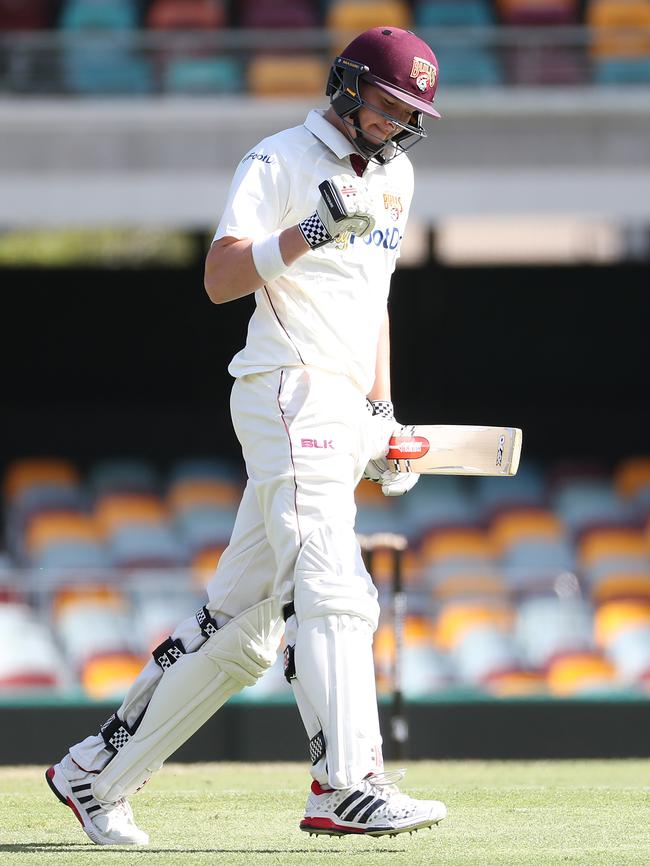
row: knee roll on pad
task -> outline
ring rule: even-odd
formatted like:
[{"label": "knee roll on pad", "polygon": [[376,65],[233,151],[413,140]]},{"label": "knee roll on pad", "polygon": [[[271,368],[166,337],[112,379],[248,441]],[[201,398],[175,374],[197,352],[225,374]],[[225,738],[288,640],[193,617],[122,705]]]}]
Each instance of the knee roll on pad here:
[{"label": "knee roll on pad", "polygon": [[182,655],[161,677],[138,728],[106,767],[94,779],[91,792],[101,802],[112,803],[136,791],[165,760],[222,706],[225,701],[244,687],[252,684],[274,663],[283,628],[282,619],[275,601],[268,599],[242,612],[217,631],[195,652]]},{"label": "knee roll on pad", "polygon": [[379,616],[377,592],[364,565],[360,549],[353,530],[347,523],[334,521],[312,532],[304,543],[296,560],[294,601],[298,622],[302,625],[307,620],[314,617],[324,617],[331,614],[348,614],[365,620],[374,632],[377,628]]}]

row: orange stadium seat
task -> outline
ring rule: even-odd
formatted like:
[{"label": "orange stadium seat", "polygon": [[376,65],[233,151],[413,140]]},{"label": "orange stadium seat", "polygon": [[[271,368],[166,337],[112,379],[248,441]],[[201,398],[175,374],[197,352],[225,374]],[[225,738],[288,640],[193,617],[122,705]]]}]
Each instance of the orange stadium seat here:
[{"label": "orange stadium seat", "polygon": [[642,531],[632,528],[615,526],[609,527],[596,528],[584,534],[579,543],[578,552],[580,563],[584,568],[590,568],[605,560],[615,558],[644,559],[650,557],[650,544],[644,535]]},{"label": "orange stadium seat", "polygon": [[163,502],[156,496],[149,494],[108,494],[99,499],[95,507],[95,517],[103,535],[109,535],[124,524],[143,523],[161,523],[167,519],[167,511]]},{"label": "orange stadium seat", "polygon": [[592,29],[591,52],[594,59],[614,58],[641,58],[650,54],[650,0],[591,0],[586,9],[586,23]]},{"label": "orange stadium seat", "polygon": [[180,480],[172,484],[168,493],[167,500],[171,510],[175,513],[200,506],[231,507],[237,507],[241,498],[242,492],[242,486],[232,481],[221,481],[210,479],[194,479],[190,478]]},{"label": "orange stadium seat", "polygon": [[325,63],[311,55],[277,56],[268,54],[254,56],[248,65],[248,87],[251,95],[263,97],[306,96],[323,94],[327,75],[327,67]]},{"label": "orange stadium seat", "polygon": [[594,635],[597,646],[607,648],[622,632],[631,628],[642,627],[650,627],[650,600],[613,600],[601,604],[596,610],[594,617]]},{"label": "orange stadium seat", "polygon": [[216,546],[197,552],[192,559],[191,566],[192,575],[194,583],[199,586],[206,586],[213,576],[217,565],[225,547],[226,546]]},{"label": "orange stadium seat", "polygon": [[472,571],[469,567],[460,569],[437,579],[432,589],[433,598],[437,602],[443,602],[453,599],[501,599],[505,600],[509,594],[506,582],[501,574],[495,571]]},{"label": "orange stadium seat", "polygon": [[27,458],[15,461],[10,465],[5,475],[3,489],[5,500],[10,501],[29,488],[39,485],[52,485],[71,486],[79,483],[79,474],[76,468],[70,461],[53,458]]},{"label": "orange stadium seat", "polygon": [[26,547],[29,553],[36,553],[49,543],[55,541],[81,540],[100,541],[97,527],[90,516],[78,513],[52,512],[34,515],[29,521],[26,530]]},{"label": "orange stadium seat", "polygon": [[[387,549],[379,548],[373,552],[372,561],[372,575],[375,585],[390,585],[393,579],[394,569],[394,560],[393,553]],[[405,584],[412,585],[418,582],[420,575],[420,569],[417,553],[413,550],[407,549],[402,556],[402,578]]]},{"label": "orange stadium seat", "polygon": [[359,33],[370,28],[387,24],[404,29],[411,29],[412,23],[411,11],[409,5],[401,0],[346,0],[335,0],[329,6],[326,12],[325,21],[326,27],[332,32],[332,53],[338,53]]},{"label": "orange stadium seat", "polygon": [[207,30],[214,29],[224,26],[227,22],[227,15],[226,4],[220,0],[153,0],[149,7],[145,20],[146,26],[152,29],[187,30]]},{"label": "orange stadium seat", "polygon": [[642,457],[630,458],[622,462],[618,467],[615,473],[615,484],[620,496],[634,499],[639,492],[646,490],[650,491],[650,456],[640,456]]},{"label": "orange stadium seat", "polygon": [[501,554],[514,544],[524,540],[559,540],[565,535],[565,528],[560,518],[550,511],[541,509],[519,509],[500,513],[493,519],[490,529],[490,537],[496,552]]},{"label": "orange stadium seat", "polygon": [[616,671],[614,665],[598,652],[578,652],[559,656],[552,660],[547,671],[547,681],[550,692],[555,696],[564,697],[596,690],[610,688],[616,683]]},{"label": "orange stadium seat", "polygon": [[435,638],[437,646],[444,650],[453,649],[463,638],[470,631],[476,628],[483,628],[488,627],[505,632],[511,630],[514,620],[514,613],[507,605],[476,602],[454,602],[445,605],[440,612],[435,623]]},{"label": "orange stadium seat", "polygon": [[434,563],[438,564],[454,559],[465,561],[471,560],[489,562],[493,556],[493,548],[489,536],[482,529],[465,527],[456,529],[443,529],[430,532],[424,537],[421,547],[421,555],[423,562],[427,564]]},{"label": "orange stadium seat", "polygon": [[80,679],[83,687],[89,697],[95,700],[106,700],[120,697],[124,695],[143,667],[144,659],[126,652],[118,652],[94,657],[85,662],[80,673]]}]

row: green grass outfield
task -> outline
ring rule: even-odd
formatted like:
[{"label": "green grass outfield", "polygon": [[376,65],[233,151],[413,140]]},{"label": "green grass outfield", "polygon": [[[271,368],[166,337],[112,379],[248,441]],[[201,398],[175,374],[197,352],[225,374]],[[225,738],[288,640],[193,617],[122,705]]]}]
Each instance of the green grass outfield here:
[{"label": "green grass outfield", "polygon": [[650,761],[611,761],[561,762],[412,762],[401,788],[414,795],[444,799],[450,815],[439,827],[393,838],[311,837],[298,830],[309,783],[306,767],[298,764],[212,764],[167,766],[132,801],[138,824],[151,835],[148,848],[97,847],[89,843],[72,813],[53,797],[43,778],[43,767],[0,767],[0,864],[78,865],[141,864],[148,866],[189,866],[193,864],[259,864],[357,866],[374,863],[389,866],[416,866],[427,864],[551,866],[557,864],[624,866],[628,864],[650,864]]}]

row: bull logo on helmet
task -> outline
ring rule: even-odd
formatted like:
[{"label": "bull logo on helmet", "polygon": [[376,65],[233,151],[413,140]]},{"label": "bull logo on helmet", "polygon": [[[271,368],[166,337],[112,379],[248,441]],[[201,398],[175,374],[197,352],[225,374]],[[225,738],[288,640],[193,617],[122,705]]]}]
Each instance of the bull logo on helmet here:
[{"label": "bull logo on helmet", "polygon": [[414,57],[410,75],[411,78],[415,79],[416,86],[423,92],[426,92],[429,87],[433,88],[435,84],[437,70],[433,63],[422,58]]}]

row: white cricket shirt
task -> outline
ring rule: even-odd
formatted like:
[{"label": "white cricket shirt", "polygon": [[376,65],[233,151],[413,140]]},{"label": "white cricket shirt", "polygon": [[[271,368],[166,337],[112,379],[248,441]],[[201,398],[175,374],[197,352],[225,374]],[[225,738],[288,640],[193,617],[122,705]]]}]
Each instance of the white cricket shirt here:
[{"label": "white cricket shirt", "polygon": [[[391,275],[395,268],[413,192],[413,170],[407,155],[401,154],[384,166],[370,162],[363,175],[373,201],[376,225],[371,235],[361,238],[347,234],[335,242],[304,254],[278,278],[255,292],[256,308],[249,324],[246,345],[233,359],[228,370],[235,377],[290,366],[311,365],[352,378],[366,394],[374,383],[376,352],[380,327],[385,312]],[[349,140],[324,117],[322,111],[310,111],[304,124],[278,133],[263,140],[244,156],[234,175],[224,213],[215,234],[215,239],[225,236],[256,239],[296,224],[314,212],[320,196],[318,185],[326,178],[343,173],[355,175],[348,156],[355,152]]]}]

